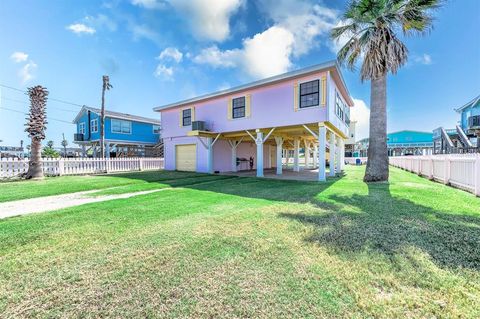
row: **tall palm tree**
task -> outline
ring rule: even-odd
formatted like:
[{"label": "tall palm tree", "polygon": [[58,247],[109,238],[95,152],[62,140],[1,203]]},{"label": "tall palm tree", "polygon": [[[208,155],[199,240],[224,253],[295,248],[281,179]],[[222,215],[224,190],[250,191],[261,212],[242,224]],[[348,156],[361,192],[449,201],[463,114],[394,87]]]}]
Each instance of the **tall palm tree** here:
[{"label": "tall palm tree", "polygon": [[45,138],[45,131],[47,122],[46,119],[46,105],[48,93],[47,89],[39,85],[34,87],[28,88],[28,93],[30,100],[30,110],[25,129],[31,139],[31,154],[29,162],[29,167],[26,176],[27,179],[32,178],[36,179],[43,178],[43,171],[41,159],[41,150],[42,148],[41,143]]},{"label": "tall palm tree", "polygon": [[389,175],[387,145],[387,126],[386,103],[387,94],[386,90],[388,73],[396,74],[400,67],[407,62],[408,50],[397,34],[402,31],[404,35],[424,34],[432,28],[432,10],[439,7],[441,0],[352,0],[348,6],[341,26],[334,28],[331,33],[331,37],[336,40],[348,39],[346,43],[339,51],[337,57],[340,63],[347,65],[350,69],[354,69],[358,61],[362,59],[361,76],[362,81],[371,80],[370,124],[367,169],[364,178],[364,182],[387,181]]}]

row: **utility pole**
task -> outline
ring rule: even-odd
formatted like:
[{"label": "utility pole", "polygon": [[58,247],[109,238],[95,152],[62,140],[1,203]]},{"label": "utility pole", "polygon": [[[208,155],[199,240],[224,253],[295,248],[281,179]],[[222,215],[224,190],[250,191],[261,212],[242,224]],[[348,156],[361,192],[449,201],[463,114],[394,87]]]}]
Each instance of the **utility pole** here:
[{"label": "utility pole", "polygon": [[62,155],[66,158],[67,157],[67,153],[66,148],[68,144],[67,140],[65,138],[64,133],[62,133],[62,140],[61,145],[63,146],[64,150],[64,155]]},{"label": "utility pole", "polygon": [[101,157],[104,158],[105,156],[105,131],[104,127],[105,117],[105,91],[110,89],[112,86],[109,82],[109,76],[105,75],[103,77],[102,95],[101,112],[100,133],[100,141]]}]

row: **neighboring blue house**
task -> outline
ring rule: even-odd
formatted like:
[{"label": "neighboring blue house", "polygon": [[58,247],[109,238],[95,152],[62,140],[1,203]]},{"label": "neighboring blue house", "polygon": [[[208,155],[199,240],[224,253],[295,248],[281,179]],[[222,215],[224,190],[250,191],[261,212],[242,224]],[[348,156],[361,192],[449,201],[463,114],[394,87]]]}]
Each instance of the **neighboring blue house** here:
[{"label": "neighboring blue house", "polygon": [[434,130],[434,149],[435,153],[465,153],[480,152],[480,95],[479,95],[464,105],[454,110],[460,114],[460,120],[454,129],[447,129],[440,127]]},{"label": "neighboring blue house", "polygon": [[[391,156],[414,155],[428,155],[433,153],[433,133],[429,132],[425,132],[408,130],[404,130],[387,134],[387,139],[388,155]],[[357,151],[355,155],[358,155],[362,157],[367,156],[368,144],[368,137],[359,141],[357,145]]]},{"label": "neighboring blue house", "polygon": [[469,137],[480,137],[480,95],[469,102],[456,110],[457,112],[461,114],[460,125],[463,130],[467,135]]},{"label": "neighboring blue house", "polygon": [[[144,156],[158,156],[158,150],[163,149],[160,139],[160,130],[161,132],[160,120],[110,111],[105,111],[105,148],[107,157]],[[100,154],[100,109],[93,108],[84,106],[75,118],[73,122],[77,125],[77,131],[74,137],[74,142],[82,147],[84,156],[89,155],[95,157]]]}]

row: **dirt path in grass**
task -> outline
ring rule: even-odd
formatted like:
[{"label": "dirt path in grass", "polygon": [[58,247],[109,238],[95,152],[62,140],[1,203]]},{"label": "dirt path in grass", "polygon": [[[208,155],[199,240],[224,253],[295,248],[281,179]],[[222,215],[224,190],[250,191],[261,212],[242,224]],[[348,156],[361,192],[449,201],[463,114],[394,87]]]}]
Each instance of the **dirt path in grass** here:
[{"label": "dirt path in grass", "polygon": [[85,204],[125,198],[157,192],[165,189],[156,189],[152,190],[143,191],[114,195],[107,195],[94,197],[89,195],[99,191],[100,190],[95,190],[79,192],[68,194],[49,196],[21,200],[8,202],[0,203],[0,219],[9,217],[43,212],[56,210]]}]

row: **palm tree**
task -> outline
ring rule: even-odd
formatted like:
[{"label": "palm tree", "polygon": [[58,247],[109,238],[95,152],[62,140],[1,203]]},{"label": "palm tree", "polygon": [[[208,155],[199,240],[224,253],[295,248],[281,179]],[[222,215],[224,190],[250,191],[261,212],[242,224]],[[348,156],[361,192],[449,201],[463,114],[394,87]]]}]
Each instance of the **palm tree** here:
[{"label": "palm tree", "polygon": [[364,182],[387,181],[389,175],[387,145],[386,87],[388,73],[396,74],[400,67],[407,62],[408,50],[397,34],[400,30],[405,35],[424,34],[431,29],[433,18],[431,14],[432,10],[438,8],[441,0],[352,0],[344,14],[342,25],[333,29],[330,36],[335,40],[348,39],[346,43],[339,51],[337,57],[340,63],[347,65],[350,69],[354,69],[359,59],[363,60],[361,68],[361,81],[371,80],[371,109],[367,168],[364,178]]},{"label": "palm tree", "polygon": [[39,85],[34,87],[28,88],[28,93],[30,100],[30,110],[25,129],[31,139],[31,154],[29,162],[29,167],[26,176],[27,179],[32,178],[36,179],[39,178],[43,178],[43,171],[41,159],[41,143],[45,138],[45,131],[47,122],[46,119],[46,105],[48,93],[47,89]]}]

